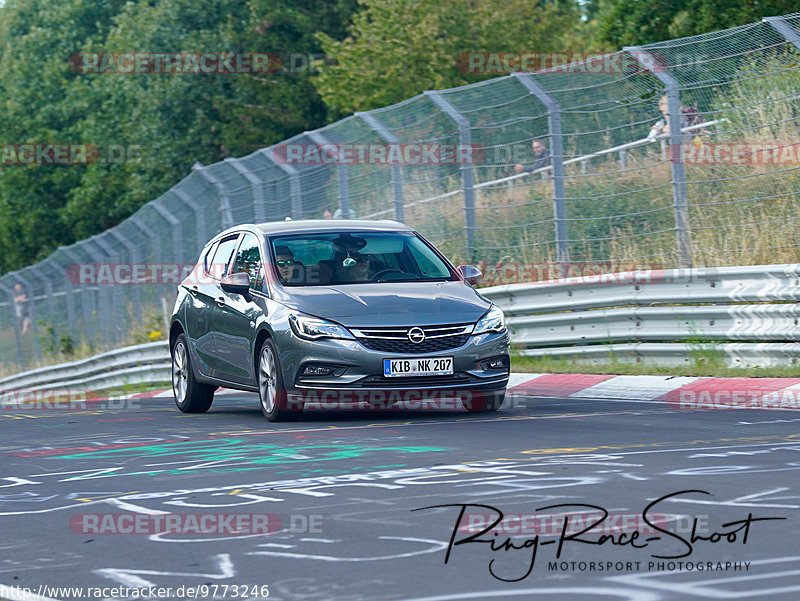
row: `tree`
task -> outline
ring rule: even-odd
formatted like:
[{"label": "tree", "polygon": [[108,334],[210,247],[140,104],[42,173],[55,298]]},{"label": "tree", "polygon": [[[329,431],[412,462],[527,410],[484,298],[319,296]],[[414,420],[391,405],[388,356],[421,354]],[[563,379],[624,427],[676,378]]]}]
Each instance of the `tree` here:
[{"label": "tree", "polygon": [[[73,134],[84,113],[83,103],[70,94],[71,85],[77,76],[69,67],[68,59],[84,45],[104,38],[123,2],[119,0],[91,3],[80,0],[63,0],[54,11],[53,3],[36,0],[9,0],[0,7],[0,106],[3,112],[2,143],[10,146],[28,143],[48,144],[76,142]],[[0,165],[0,272],[18,269],[46,256],[59,245],[74,241],[73,237],[60,218],[59,211],[64,205],[69,191],[77,185],[85,168],[72,166]]]},{"label": "tree", "polygon": [[757,21],[763,17],[789,13],[797,10],[797,0],[599,0],[597,19],[599,23],[598,34],[601,40],[615,47],[646,44],[679,37],[684,37],[737,26]]},{"label": "tree", "polygon": [[577,4],[531,0],[511,0],[501,3],[491,0],[454,0],[445,4],[434,0],[360,0],[361,10],[355,15],[347,39],[338,41],[322,33],[317,36],[326,52],[336,63],[322,65],[320,75],[314,82],[327,107],[342,114],[375,108],[398,102],[426,90],[454,87],[498,75],[468,73],[460,56],[469,53],[490,52],[494,53],[509,52],[516,53],[564,51],[563,37],[580,25]]}]

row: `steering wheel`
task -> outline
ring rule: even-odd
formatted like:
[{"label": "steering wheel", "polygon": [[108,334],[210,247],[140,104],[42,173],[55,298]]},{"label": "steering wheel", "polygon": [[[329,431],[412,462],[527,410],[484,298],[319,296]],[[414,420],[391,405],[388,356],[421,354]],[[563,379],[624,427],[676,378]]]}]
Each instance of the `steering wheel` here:
[{"label": "steering wheel", "polygon": [[391,273],[391,272],[404,273],[402,270],[394,268],[386,268],[379,271],[374,274],[368,279],[373,280],[374,280],[378,278],[380,276],[384,274]]}]

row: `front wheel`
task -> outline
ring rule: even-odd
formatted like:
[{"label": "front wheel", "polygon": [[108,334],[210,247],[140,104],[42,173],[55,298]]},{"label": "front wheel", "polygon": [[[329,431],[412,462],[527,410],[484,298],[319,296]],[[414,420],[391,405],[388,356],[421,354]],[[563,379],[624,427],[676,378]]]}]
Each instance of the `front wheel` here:
[{"label": "front wheel", "polygon": [[286,391],[284,387],[277,353],[272,340],[268,338],[263,343],[259,352],[258,371],[258,378],[260,405],[264,416],[270,421],[276,422],[281,421],[292,421],[299,418],[302,410],[302,406],[296,409],[288,410],[288,400]]},{"label": "front wheel", "polygon": [[492,391],[475,393],[470,399],[461,401],[468,412],[493,412],[500,409],[504,402],[506,390]]},{"label": "front wheel", "polygon": [[215,387],[203,384],[197,381],[191,366],[185,334],[180,334],[176,340],[172,350],[172,381],[173,393],[177,407],[184,413],[202,413],[208,411],[212,404]]}]

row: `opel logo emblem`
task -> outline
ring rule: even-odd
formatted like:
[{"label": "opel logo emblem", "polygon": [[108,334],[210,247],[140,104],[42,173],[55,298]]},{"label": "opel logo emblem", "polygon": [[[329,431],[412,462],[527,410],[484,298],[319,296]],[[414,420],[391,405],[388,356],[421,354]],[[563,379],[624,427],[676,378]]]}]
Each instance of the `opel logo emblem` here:
[{"label": "opel logo emblem", "polygon": [[414,327],[409,330],[407,335],[409,340],[413,343],[418,344],[422,343],[425,339],[425,334],[423,330],[418,327]]}]

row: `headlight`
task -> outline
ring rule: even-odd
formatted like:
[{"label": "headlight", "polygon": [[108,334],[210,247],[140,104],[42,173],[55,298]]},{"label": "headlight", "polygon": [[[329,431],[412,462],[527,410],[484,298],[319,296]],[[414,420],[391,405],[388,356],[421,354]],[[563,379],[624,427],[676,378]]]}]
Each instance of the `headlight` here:
[{"label": "headlight", "polygon": [[472,333],[474,335],[489,332],[501,332],[505,331],[504,315],[501,309],[497,306],[493,306],[476,324]]},{"label": "headlight", "polygon": [[292,313],[289,317],[290,324],[293,331],[299,338],[310,340],[314,340],[325,338],[354,339],[352,334],[345,328],[333,322],[300,313]]}]

